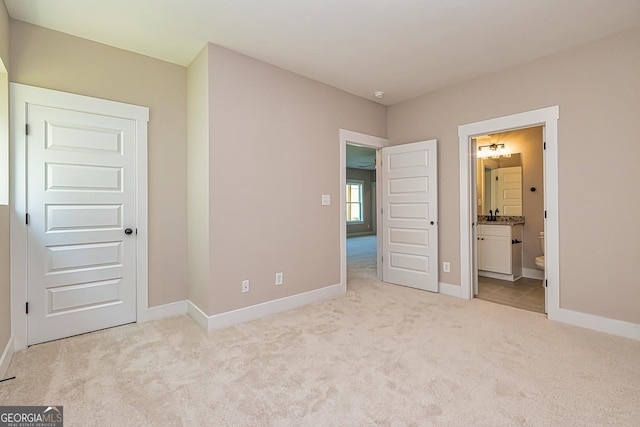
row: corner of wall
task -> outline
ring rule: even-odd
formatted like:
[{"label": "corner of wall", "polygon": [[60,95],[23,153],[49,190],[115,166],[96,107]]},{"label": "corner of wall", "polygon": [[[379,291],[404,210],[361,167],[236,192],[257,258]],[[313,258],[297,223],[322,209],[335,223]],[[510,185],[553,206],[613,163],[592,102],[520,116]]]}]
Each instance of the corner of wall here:
[{"label": "corner of wall", "polygon": [[187,74],[187,254],[187,298],[206,309],[205,305],[208,298],[209,266],[209,210],[210,197],[209,174],[209,140],[210,136],[209,127],[209,59],[208,48],[205,46],[188,67]]},{"label": "corner of wall", "polygon": [[346,284],[337,284],[287,297],[258,304],[210,316],[209,316],[199,307],[191,301],[187,301],[187,312],[190,317],[207,331],[213,331],[256,319],[301,307],[316,302],[326,299],[343,295],[346,291]]}]

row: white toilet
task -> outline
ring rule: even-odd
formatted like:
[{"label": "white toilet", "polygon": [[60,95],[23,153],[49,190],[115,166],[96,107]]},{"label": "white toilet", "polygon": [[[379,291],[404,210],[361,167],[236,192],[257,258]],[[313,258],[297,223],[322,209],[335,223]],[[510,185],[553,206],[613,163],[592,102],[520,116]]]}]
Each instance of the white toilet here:
[{"label": "white toilet", "polygon": [[543,254],[542,256],[539,256],[535,258],[535,263],[538,269],[543,270],[545,270],[545,258],[544,254],[545,252],[544,235],[544,231],[539,232],[539,237]]}]

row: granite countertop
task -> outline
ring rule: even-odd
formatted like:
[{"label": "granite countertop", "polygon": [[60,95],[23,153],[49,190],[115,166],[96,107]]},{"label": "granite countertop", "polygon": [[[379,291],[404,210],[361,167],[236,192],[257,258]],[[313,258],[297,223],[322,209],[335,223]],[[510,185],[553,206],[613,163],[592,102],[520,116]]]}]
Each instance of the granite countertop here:
[{"label": "granite countertop", "polygon": [[525,223],[524,217],[520,216],[498,216],[496,221],[489,221],[487,216],[480,216],[479,214],[477,221],[477,225],[505,225],[510,226],[517,225]]},{"label": "granite countertop", "polygon": [[481,225],[506,225],[511,226],[520,224],[524,224],[524,222],[522,221],[511,221],[501,220],[493,221],[481,220],[476,224]]}]

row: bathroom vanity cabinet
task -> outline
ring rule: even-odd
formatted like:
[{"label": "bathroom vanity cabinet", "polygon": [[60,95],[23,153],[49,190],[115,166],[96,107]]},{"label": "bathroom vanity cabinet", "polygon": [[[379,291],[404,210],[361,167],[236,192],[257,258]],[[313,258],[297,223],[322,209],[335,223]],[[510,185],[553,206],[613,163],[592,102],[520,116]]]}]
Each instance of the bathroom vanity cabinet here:
[{"label": "bathroom vanity cabinet", "polygon": [[523,224],[512,225],[508,224],[493,225],[479,224],[477,231],[477,252],[478,274],[485,277],[490,277],[503,280],[514,281],[522,277],[522,269],[523,247],[522,243],[523,233]]}]

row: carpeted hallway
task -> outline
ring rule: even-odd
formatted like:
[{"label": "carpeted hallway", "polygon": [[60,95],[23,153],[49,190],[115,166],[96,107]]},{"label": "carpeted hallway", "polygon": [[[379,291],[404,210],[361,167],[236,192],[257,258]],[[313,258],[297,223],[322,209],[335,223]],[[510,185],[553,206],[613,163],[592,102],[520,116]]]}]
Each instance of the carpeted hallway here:
[{"label": "carpeted hallway", "polygon": [[0,405],[64,405],[65,426],[410,426],[459,426],[640,425],[640,342],[549,321],[542,315],[480,300],[467,301],[375,281],[375,262],[357,251],[357,240],[349,240],[348,292],[343,296],[208,334],[186,316],[124,326],[32,347],[15,355],[8,374],[18,377],[0,384]]}]

